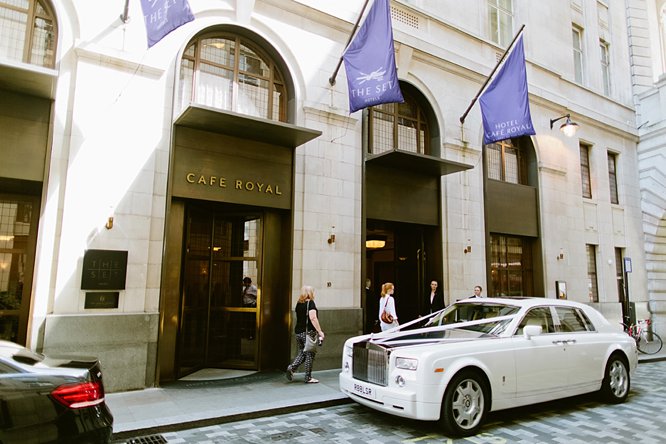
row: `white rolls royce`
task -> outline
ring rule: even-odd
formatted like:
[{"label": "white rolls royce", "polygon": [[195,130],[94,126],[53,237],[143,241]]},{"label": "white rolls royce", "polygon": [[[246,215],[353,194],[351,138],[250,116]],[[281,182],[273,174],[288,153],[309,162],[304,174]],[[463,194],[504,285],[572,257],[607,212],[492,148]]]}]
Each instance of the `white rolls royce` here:
[{"label": "white rolls royce", "polygon": [[630,378],[637,366],[638,359],[635,341],[618,326],[611,325],[598,311],[587,305],[570,301],[539,298],[471,298],[454,303],[440,312],[381,333],[352,337],[345,342],[339,384],[342,391],[358,403],[383,412],[417,420],[439,421],[450,436],[467,436],[475,434],[483,423],[488,412],[552,400],[597,391],[610,403],[620,403],[626,400],[630,390]]}]

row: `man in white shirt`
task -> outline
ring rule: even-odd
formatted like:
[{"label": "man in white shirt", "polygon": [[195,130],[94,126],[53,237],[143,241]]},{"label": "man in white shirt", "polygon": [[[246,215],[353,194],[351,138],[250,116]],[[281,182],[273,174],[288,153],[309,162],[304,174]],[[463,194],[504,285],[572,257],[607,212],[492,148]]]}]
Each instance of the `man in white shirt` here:
[{"label": "man in white shirt", "polygon": [[244,285],[242,295],[243,305],[250,307],[256,307],[257,299],[257,288],[252,282],[251,277],[245,277],[243,280]]}]

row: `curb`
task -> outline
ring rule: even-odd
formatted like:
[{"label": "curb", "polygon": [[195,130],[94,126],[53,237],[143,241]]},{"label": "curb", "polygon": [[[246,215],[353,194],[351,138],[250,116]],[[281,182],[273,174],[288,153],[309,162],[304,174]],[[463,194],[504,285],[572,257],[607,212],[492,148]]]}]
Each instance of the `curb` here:
[{"label": "curb", "polygon": [[270,416],[285,414],[352,403],[351,398],[345,397],[346,398],[335,399],[304,404],[269,409],[252,412],[241,413],[192,421],[177,423],[139,429],[122,431],[123,432],[113,433],[110,443],[123,443],[136,437],[148,435],[158,435],[164,433],[173,432],[202,427]]}]

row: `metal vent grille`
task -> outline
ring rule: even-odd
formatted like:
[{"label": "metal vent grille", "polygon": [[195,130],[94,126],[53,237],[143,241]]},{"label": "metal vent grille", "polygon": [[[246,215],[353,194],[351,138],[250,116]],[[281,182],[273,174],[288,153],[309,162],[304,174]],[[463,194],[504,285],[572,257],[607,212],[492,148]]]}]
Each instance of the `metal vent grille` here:
[{"label": "metal vent grille", "polygon": [[383,386],[388,386],[388,363],[389,351],[385,349],[369,343],[358,343],[354,345],[353,356],[353,363],[352,376],[356,379]]},{"label": "metal vent grille", "polygon": [[391,8],[391,16],[393,20],[399,22],[416,29],[419,29],[419,17],[404,10],[392,7]]},{"label": "metal vent grille", "polygon": [[161,435],[151,435],[147,436],[128,439],[125,444],[166,444],[169,442]]}]

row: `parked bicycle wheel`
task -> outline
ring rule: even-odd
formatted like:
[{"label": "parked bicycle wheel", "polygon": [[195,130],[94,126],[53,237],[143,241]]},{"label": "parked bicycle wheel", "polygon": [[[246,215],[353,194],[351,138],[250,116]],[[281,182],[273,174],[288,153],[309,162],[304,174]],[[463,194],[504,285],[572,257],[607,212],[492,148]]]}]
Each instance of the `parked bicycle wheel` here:
[{"label": "parked bicycle wheel", "polygon": [[645,354],[649,354],[649,355],[658,353],[662,348],[663,345],[661,337],[657,333],[646,331],[642,333],[640,338],[637,342],[637,347],[639,351]]}]

